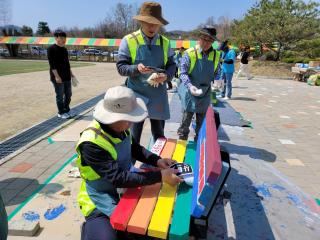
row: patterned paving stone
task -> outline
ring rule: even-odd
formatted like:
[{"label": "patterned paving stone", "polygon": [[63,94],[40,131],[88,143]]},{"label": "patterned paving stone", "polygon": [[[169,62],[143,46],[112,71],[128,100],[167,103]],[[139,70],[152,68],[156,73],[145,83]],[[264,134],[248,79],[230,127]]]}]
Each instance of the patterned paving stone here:
[{"label": "patterned paving stone", "polygon": [[281,125],[286,128],[292,129],[293,128],[297,128],[297,125],[290,123],[286,124]]},{"label": "patterned paving stone", "polygon": [[304,115],[308,115],[308,113],[307,112],[299,111],[296,113]]},{"label": "patterned paving stone", "polygon": [[24,163],[21,163],[10,169],[9,172],[24,173],[30,169],[31,167],[32,169],[33,164],[22,162]]},{"label": "patterned paving stone", "polygon": [[294,166],[305,166],[303,162],[301,160],[297,159],[285,159],[285,160],[289,165]]},{"label": "patterned paving stone", "polygon": [[281,144],[287,145],[291,145],[295,144],[292,140],[286,139],[277,139],[279,140]]}]

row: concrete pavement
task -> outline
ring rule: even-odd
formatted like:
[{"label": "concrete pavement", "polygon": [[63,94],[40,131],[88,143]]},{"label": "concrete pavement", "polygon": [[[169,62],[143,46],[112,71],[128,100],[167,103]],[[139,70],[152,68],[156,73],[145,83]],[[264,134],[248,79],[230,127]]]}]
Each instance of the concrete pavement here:
[{"label": "concrete pavement", "polygon": [[[314,239],[319,236],[320,222],[320,208],[313,199],[320,197],[319,186],[319,152],[318,147],[320,138],[319,119],[320,105],[319,88],[308,86],[302,83],[285,80],[267,79],[255,79],[248,81],[243,79],[234,82],[233,99],[228,101],[246,119],[250,119],[254,129],[228,126],[222,126],[220,130],[221,143],[231,154],[232,165],[233,169],[227,184],[226,190],[231,193],[231,200],[221,198],[212,214],[208,233],[210,237],[224,239],[232,237],[236,239],[298,239],[305,238]],[[4,164],[0,166],[0,185],[1,193],[4,199],[8,215],[14,219],[25,218],[27,213],[37,212],[40,218],[40,223],[44,228],[35,239],[50,239],[50,229],[55,229],[59,226],[59,234],[65,239],[79,239],[79,227],[82,219],[76,205],[75,198],[79,179],[69,179],[66,173],[71,166],[61,169],[74,155],[74,141],[50,141],[46,138],[37,144],[26,150]],[[55,209],[63,203],[65,207],[64,213],[54,220],[49,220],[43,216],[50,209]],[[167,123],[166,131],[173,137],[179,122],[178,118]],[[142,143],[147,146],[150,135],[150,127],[146,125]],[[41,187],[45,184],[44,188],[31,201],[27,201],[31,193]],[[56,177],[47,182],[60,168],[61,172]],[[9,237],[9,239],[25,239],[22,237]],[[66,219],[73,219],[75,222],[67,223]],[[16,210],[22,202],[26,205]]]}]

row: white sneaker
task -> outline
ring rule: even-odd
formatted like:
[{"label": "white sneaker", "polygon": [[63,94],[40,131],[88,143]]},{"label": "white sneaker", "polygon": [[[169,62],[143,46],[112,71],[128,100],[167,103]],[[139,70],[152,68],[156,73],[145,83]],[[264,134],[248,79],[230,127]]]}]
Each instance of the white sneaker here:
[{"label": "white sneaker", "polygon": [[230,100],[232,98],[230,97],[225,96],[223,99],[226,100]]},{"label": "white sneaker", "polygon": [[70,118],[69,114],[65,113],[61,114],[58,114],[58,117],[64,119],[66,119]]},{"label": "white sneaker", "polygon": [[68,114],[70,118],[72,118],[76,116],[76,114],[70,110],[70,111],[65,114]]}]

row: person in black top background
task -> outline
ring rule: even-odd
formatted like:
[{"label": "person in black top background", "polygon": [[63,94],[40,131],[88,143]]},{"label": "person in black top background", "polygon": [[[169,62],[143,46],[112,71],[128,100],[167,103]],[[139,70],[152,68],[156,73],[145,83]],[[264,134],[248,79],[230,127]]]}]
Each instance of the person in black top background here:
[{"label": "person in black top background", "polygon": [[74,76],[71,70],[68,56],[68,52],[65,47],[66,39],[66,33],[60,30],[56,30],[54,34],[55,39],[56,43],[49,47],[47,52],[48,54],[48,59],[50,67],[50,79],[54,86],[56,95],[56,102],[58,110],[58,117],[65,119],[69,118],[73,116],[70,111],[70,107],[69,107],[71,100],[72,92],[71,81],[71,77],[75,77]]},{"label": "person in black top background", "polygon": [[240,54],[240,67],[238,72],[236,76],[236,80],[237,79],[243,74],[247,77],[248,80],[252,79],[253,77],[250,75],[249,70],[248,60],[250,55],[250,47],[248,46],[246,46],[242,52]]}]

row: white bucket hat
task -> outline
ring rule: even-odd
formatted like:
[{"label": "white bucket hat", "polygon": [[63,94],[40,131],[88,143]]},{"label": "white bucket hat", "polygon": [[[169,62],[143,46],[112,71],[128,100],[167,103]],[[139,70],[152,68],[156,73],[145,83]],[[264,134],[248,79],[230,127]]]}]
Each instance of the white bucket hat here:
[{"label": "white bucket hat", "polygon": [[126,87],[121,86],[117,86],[108,89],[105,95],[103,100],[99,101],[95,108],[93,113],[93,117],[99,122],[106,124],[111,124],[115,122],[123,120],[133,122],[140,122],[145,119],[148,115],[147,109],[145,104],[142,99],[136,97],[133,91]]}]

